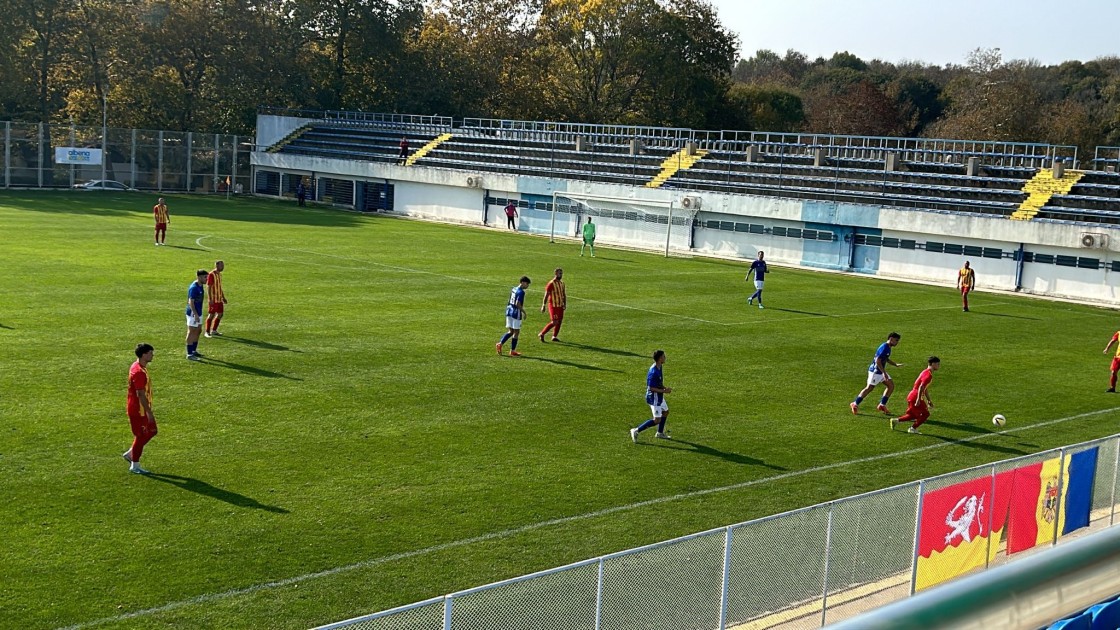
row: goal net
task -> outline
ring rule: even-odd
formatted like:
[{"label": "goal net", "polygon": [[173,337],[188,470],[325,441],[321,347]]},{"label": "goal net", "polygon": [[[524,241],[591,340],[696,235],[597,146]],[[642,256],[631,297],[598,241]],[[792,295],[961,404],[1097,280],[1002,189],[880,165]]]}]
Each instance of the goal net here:
[{"label": "goal net", "polygon": [[692,245],[692,230],[695,217],[695,212],[676,206],[673,202],[584,195],[569,192],[561,193],[553,193],[551,237],[568,237],[581,238],[583,226],[589,217],[596,226],[596,243],[665,251],[688,251]]}]

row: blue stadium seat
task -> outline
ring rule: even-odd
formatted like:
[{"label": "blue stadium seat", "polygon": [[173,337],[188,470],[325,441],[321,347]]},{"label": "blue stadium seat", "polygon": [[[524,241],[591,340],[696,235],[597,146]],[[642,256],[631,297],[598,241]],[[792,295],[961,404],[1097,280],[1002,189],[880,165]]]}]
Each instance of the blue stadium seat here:
[{"label": "blue stadium seat", "polygon": [[1088,611],[1086,611],[1074,617],[1060,620],[1050,625],[1048,630],[1092,630],[1092,618]]},{"label": "blue stadium seat", "polygon": [[1120,600],[1113,600],[1108,602],[1102,603],[1089,608],[1088,612],[1092,618],[1091,630],[1117,630],[1120,626]]}]

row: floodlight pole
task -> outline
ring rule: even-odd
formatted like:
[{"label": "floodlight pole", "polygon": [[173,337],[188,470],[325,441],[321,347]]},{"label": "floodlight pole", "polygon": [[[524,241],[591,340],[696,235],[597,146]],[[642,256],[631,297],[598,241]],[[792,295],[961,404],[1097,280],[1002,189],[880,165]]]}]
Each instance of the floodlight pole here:
[{"label": "floodlight pole", "polygon": [[669,257],[670,253],[671,229],[673,213],[673,203],[670,203],[668,210],[668,216],[666,237],[665,254],[666,257]]}]

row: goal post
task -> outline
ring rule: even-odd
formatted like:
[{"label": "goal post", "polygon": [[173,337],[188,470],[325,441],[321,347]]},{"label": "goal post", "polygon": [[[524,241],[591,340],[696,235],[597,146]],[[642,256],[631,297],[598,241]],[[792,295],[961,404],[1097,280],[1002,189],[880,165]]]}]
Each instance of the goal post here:
[{"label": "goal post", "polygon": [[596,225],[597,231],[596,242],[663,251],[667,257],[672,250],[689,251],[692,245],[692,229],[695,212],[679,207],[676,201],[603,196],[570,192],[553,192],[550,242],[559,236],[579,238],[583,224],[589,216]]}]

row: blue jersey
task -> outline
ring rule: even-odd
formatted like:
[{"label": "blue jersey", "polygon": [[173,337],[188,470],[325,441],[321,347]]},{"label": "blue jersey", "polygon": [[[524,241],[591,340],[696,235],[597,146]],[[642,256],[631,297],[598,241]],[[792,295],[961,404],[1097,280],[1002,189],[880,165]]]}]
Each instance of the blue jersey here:
[{"label": "blue jersey", "polygon": [[[189,304],[186,308],[186,314],[191,315],[195,313],[202,314],[202,302],[205,292],[203,286],[197,280],[190,285],[188,292],[188,300]],[[192,310],[191,306],[192,304],[196,310]]]},{"label": "blue jersey", "polygon": [[523,315],[523,304],[525,296],[525,290],[518,285],[512,288],[511,293],[506,310],[506,316],[515,319],[521,319]]},{"label": "blue jersey", "polygon": [[662,370],[660,366],[655,363],[648,369],[647,378],[646,403],[653,405],[658,405],[662,403],[664,399],[664,392],[653,392],[651,388],[664,389]]},{"label": "blue jersey", "polygon": [[879,373],[883,373],[883,370],[879,366],[880,359],[883,367],[887,366],[891,354],[892,348],[889,342],[883,342],[878,348],[875,354],[872,362],[869,368],[869,372]]},{"label": "blue jersey", "polygon": [[756,260],[752,262],[750,269],[755,272],[755,279],[759,281],[764,281],[764,277],[768,270],[766,262],[763,260]]}]

